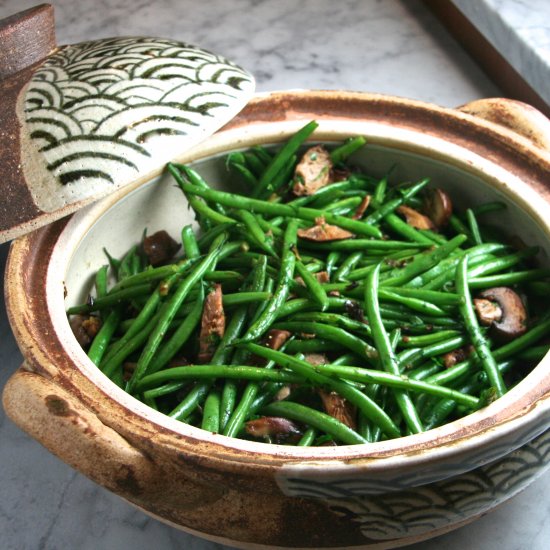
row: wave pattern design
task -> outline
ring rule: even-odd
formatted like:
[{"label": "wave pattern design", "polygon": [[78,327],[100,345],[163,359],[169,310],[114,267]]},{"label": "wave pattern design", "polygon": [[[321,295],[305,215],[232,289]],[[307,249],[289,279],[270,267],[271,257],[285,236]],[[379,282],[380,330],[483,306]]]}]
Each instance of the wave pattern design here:
[{"label": "wave pattern design", "polygon": [[123,184],[134,179],[141,171],[148,172],[181,152],[184,144],[190,144],[201,136],[214,131],[233,116],[246,102],[253,89],[253,78],[242,69],[222,57],[186,44],[171,40],[143,38],[116,38],[82,43],[62,48],[48,59],[34,74],[25,97],[25,117],[31,138],[45,157],[48,169],[62,185],[85,180],[86,184]]},{"label": "wave pattern design", "polygon": [[359,523],[363,536],[374,541],[393,540],[421,535],[473,518],[487,511],[521,491],[548,468],[550,456],[550,429],[532,441],[501,459],[467,473],[428,485],[376,495],[360,495],[361,481],[319,482],[312,480],[296,479],[291,482],[293,497],[324,499],[331,510],[346,520]]}]

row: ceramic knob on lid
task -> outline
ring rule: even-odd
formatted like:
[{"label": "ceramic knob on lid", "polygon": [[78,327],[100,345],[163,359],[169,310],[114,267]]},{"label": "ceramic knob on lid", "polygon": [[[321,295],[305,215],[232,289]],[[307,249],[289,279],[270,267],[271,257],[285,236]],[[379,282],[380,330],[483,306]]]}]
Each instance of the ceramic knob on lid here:
[{"label": "ceramic knob on lid", "polygon": [[[0,56],[0,88],[7,99],[0,107],[0,145],[4,162],[8,167],[0,196],[0,243],[61,217],[122,187],[144,181],[158,174],[169,160],[173,160],[210,135],[230,120],[247,104],[254,90],[254,79],[248,72],[221,56],[176,40],[142,37],[118,37],[56,47],[53,31],[53,9],[44,5],[0,22],[0,42],[3,52]],[[28,52],[26,61],[9,61],[18,52]]]}]

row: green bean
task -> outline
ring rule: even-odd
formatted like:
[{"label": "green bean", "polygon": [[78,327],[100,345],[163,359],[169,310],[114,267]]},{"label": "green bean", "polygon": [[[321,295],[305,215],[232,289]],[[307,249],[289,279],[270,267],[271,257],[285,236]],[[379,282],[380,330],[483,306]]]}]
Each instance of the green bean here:
[{"label": "green bean", "polygon": [[282,401],[269,404],[262,409],[262,413],[266,415],[279,416],[298,421],[331,435],[336,439],[345,444],[352,444],[367,443],[367,440],[362,437],[350,428],[336,419],[324,413],[303,405],[286,401]]},{"label": "green bean", "polygon": [[105,265],[100,267],[95,276],[95,281],[96,297],[101,297],[107,294],[107,278],[109,266]]},{"label": "green bean", "polygon": [[220,395],[219,391],[212,391],[207,397],[204,405],[201,428],[212,433],[219,433],[220,429]]},{"label": "green bean", "polygon": [[245,210],[237,210],[238,216],[244,224],[248,235],[252,242],[256,244],[260,249],[269,254],[275,256],[276,254],[271,245],[266,238],[265,234],[257,220],[255,215]]},{"label": "green bean", "polygon": [[385,288],[378,288],[378,297],[383,300],[388,300],[402,304],[411,309],[429,315],[445,315],[445,312],[441,308],[434,304],[425,300],[392,292],[392,291]]},{"label": "green bean", "polygon": [[103,323],[100,329],[94,338],[87,354],[90,359],[94,364],[99,365],[104,355],[108,345],[121,320],[121,312],[119,308],[111,310],[111,311]]},{"label": "green bean", "polygon": [[135,244],[125,255],[122,259],[118,268],[117,277],[119,281],[123,280],[128,277],[135,274],[133,267],[133,260],[136,256],[138,247]]},{"label": "green bean", "polygon": [[166,343],[158,349],[148,368],[148,372],[153,373],[158,371],[172,359],[187,341],[200,322],[202,314],[204,297],[204,289],[202,285],[199,288],[199,294],[191,310]]},{"label": "green bean", "polygon": [[180,381],[176,382],[169,382],[167,383],[149,390],[144,391],[143,394],[144,398],[150,398],[155,399],[167,395],[171,394],[181,389],[186,385],[185,381]]},{"label": "green bean", "polygon": [[393,375],[388,373],[375,370],[351,366],[326,364],[327,365],[318,365],[317,368],[320,372],[337,376],[343,379],[356,381],[368,384],[381,384],[390,387],[409,391],[427,393],[432,395],[450,398],[471,408],[476,408],[479,404],[479,399],[471,395],[439,385],[431,384],[402,375]]},{"label": "green bean", "polygon": [[297,444],[297,446],[310,446],[314,443],[316,436],[317,438],[318,431],[314,428],[309,427],[311,428],[306,429],[306,430]]},{"label": "green bean", "polygon": [[428,301],[441,306],[450,305],[457,305],[461,303],[462,299],[457,293],[436,291],[422,288],[396,287],[391,287],[391,289],[384,289],[384,292],[391,291],[391,293],[422,300]]},{"label": "green bean", "polygon": [[[380,268],[379,264],[369,275],[366,282],[365,291],[365,308],[378,354],[381,365],[386,372],[396,375],[400,375],[399,363],[392,348],[381,318],[378,302],[378,290],[379,272]],[[405,391],[397,390],[393,393],[409,429],[414,433],[418,433],[423,431],[423,427],[417,412],[411,399]]]},{"label": "green bean", "polygon": [[482,244],[482,239],[480,233],[478,224],[474,213],[472,209],[468,208],[466,211],[466,216],[470,230],[470,232],[474,245],[478,245]]},{"label": "green bean", "polygon": [[394,213],[390,213],[385,216],[384,221],[392,230],[401,236],[409,239],[409,241],[423,245],[433,245],[435,241],[411,226]]},{"label": "green bean", "polygon": [[374,348],[362,339],[340,328],[329,325],[316,322],[309,322],[301,321],[297,322],[285,321],[274,324],[274,328],[288,330],[291,332],[314,334],[323,339],[332,341],[347,348],[371,363],[378,358],[378,354]]},{"label": "green bean", "polygon": [[400,270],[400,274],[384,279],[381,283],[382,286],[397,286],[407,282],[436,265],[451,254],[455,250],[464,243],[467,238],[465,235],[457,235],[448,242],[433,250],[421,254],[406,266]]},{"label": "green bean", "polygon": [[250,170],[257,178],[260,177],[266,168],[266,166],[260,157],[257,156],[254,152],[248,151],[243,154],[246,165]]},{"label": "green bean", "polygon": [[363,251],[358,251],[349,255],[342,263],[336,271],[334,275],[334,281],[342,281],[346,279],[348,275],[363,258]]},{"label": "green bean", "polygon": [[200,252],[193,228],[190,224],[183,227],[181,233],[181,237],[184,250],[187,258],[196,258],[200,256]]},{"label": "green bean", "polygon": [[169,326],[176,313],[191,289],[203,275],[214,267],[227,238],[223,233],[212,243],[209,253],[193,270],[189,275],[178,284],[174,293],[171,297],[161,319],[160,318],[150,335],[147,343],[138,360],[136,368],[128,384],[128,392],[132,393],[136,382],[147,373],[149,365]]},{"label": "green bean", "polygon": [[468,278],[478,277],[484,275],[488,275],[512,267],[525,259],[536,255],[539,251],[539,247],[530,247],[518,252],[480,264],[468,270]]},{"label": "green bean", "polygon": [[507,208],[506,204],[500,201],[493,201],[495,202],[490,202],[475,206],[471,208],[472,212],[477,216],[483,215],[489,213],[505,210]]},{"label": "green bean", "polygon": [[364,147],[366,143],[366,138],[362,136],[357,136],[347,140],[341,145],[332,150],[330,154],[330,158],[335,165],[345,160],[352,154],[358,150]]},{"label": "green bean", "polygon": [[249,343],[244,345],[248,350],[261,357],[275,362],[285,368],[290,369],[303,378],[307,379],[314,384],[320,387],[327,387],[336,392],[351,403],[355,405],[369,418],[375,423],[380,425],[384,432],[390,437],[399,437],[400,433],[398,427],[394,424],[386,413],[371,399],[365,394],[358,389],[345,382],[329,377],[320,373],[317,367],[313,367],[305,361],[288,355],[282,352],[273,350],[256,344]]},{"label": "green bean", "polygon": [[298,275],[302,278],[312,300],[317,303],[322,311],[325,311],[329,305],[329,301],[326,292],[315,276],[309,272],[301,261],[297,260],[295,266]]},{"label": "green bean", "polygon": [[429,178],[426,178],[413,185],[403,193],[401,197],[394,198],[379,206],[375,211],[368,215],[364,220],[368,223],[376,223],[381,220],[387,215],[393,212],[401,205],[421,191],[429,182]]},{"label": "green bean", "polygon": [[338,240],[325,243],[321,242],[305,242],[301,244],[313,250],[348,251],[354,251],[358,250],[362,251],[381,250],[381,251],[406,250],[410,249],[411,243],[406,241],[375,239],[349,239],[345,240]]},{"label": "green bean", "polygon": [[422,347],[436,343],[446,339],[451,338],[460,334],[457,330],[446,330],[417,336],[402,336],[400,344],[401,346],[409,348],[410,347]]},{"label": "green bean", "polygon": [[139,349],[146,341],[154,327],[154,326],[160,315],[160,311],[151,319],[151,323],[147,324],[138,331],[128,336],[126,336],[130,331],[125,334],[125,338],[121,338],[116,344],[109,349],[109,353],[104,356],[99,366],[101,371],[107,376],[112,379],[119,373],[123,361],[135,351]]},{"label": "green bean", "polygon": [[273,370],[257,367],[253,367],[245,365],[231,365],[204,364],[200,365],[190,365],[162,370],[152,374],[148,374],[139,379],[134,386],[136,394],[169,381],[177,381],[199,379],[228,378],[238,380],[271,381],[281,382],[291,384],[297,384],[303,382],[303,378],[294,374],[278,370]]},{"label": "green bean", "polygon": [[463,318],[467,330],[471,338],[482,365],[489,379],[491,384],[496,390],[498,396],[502,396],[507,391],[506,386],[499,371],[494,357],[490,350],[489,346],[478,324],[475,312],[472,303],[467,279],[468,275],[467,267],[468,265],[468,257],[466,254],[460,261],[457,270],[456,288],[464,296],[464,302],[458,307]]},{"label": "green bean", "polygon": [[290,205],[272,203],[235,194],[209,189],[202,189],[188,183],[181,183],[180,186],[184,192],[193,195],[197,195],[215,203],[218,202],[226,206],[235,208],[246,209],[252,212],[274,215],[282,215],[293,219],[297,219],[309,221],[314,221],[319,218],[324,218],[327,223],[335,225],[361,235],[378,238],[382,236],[381,231],[375,226],[367,224],[364,222],[325,212],[324,211],[305,207],[294,207]]},{"label": "green bean", "polygon": [[119,290],[119,291],[111,293],[93,300],[92,304],[83,304],[71,307],[67,311],[68,315],[87,313],[98,311],[124,303],[129,301],[133,298],[146,295],[150,292],[151,286],[148,284],[142,284]]},{"label": "green bean", "polygon": [[296,261],[294,250],[296,243],[298,223],[297,220],[291,220],[288,224],[285,232],[279,277],[275,291],[259,318],[251,325],[242,339],[244,341],[250,341],[255,340],[264,334],[268,329],[276,317],[279,309],[286,300],[288,296],[290,282],[293,278]]},{"label": "green bean", "polygon": [[172,264],[165,265],[157,267],[149,267],[142,271],[133,275],[127,277],[112,286],[107,295],[111,295],[123,289],[151,283],[155,283],[176,274],[182,274],[191,268],[197,261],[199,257],[189,260],[185,260]]},{"label": "green bean", "polygon": [[550,277],[550,269],[542,269],[537,269],[527,270],[476,277],[468,278],[468,282],[471,289],[478,289],[489,288],[497,286],[507,286],[515,284],[538,280]]},{"label": "green bean", "polygon": [[256,187],[253,192],[253,197],[258,197],[266,192],[271,192],[275,190],[272,181],[285,167],[290,159],[296,152],[300,146],[313,132],[318,126],[317,121],[311,121],[292,136],[271,160],[267,168],[260,178]]}]

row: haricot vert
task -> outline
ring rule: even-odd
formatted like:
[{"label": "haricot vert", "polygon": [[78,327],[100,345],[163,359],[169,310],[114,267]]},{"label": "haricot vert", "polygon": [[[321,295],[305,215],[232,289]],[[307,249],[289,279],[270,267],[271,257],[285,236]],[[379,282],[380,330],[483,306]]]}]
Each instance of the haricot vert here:
[{"label": "haricot vert", "polygon": [[112,381],[153,408],[173,418],[223,436],[296,446],[366,444],[418,433],[456,419],[489,404],[522,380],[547,352],[550,332],[549,299],[550,270],[535,264],[539,249],[534,246],[515,247],[513,237],[499,233],[491,223],[491,216],[505,216],[504,203],[468,204],[462,211],[454,207],[449,192],[430,182],[429,174],[414,182],[392,181],[392,172],[374,175],[356,166],[358,153],[368,160],[368,140],[356,135],[336,145],[314,143],[317,121],[310,121],[279,147],[257,146],[227,155],[226,167],[234,182],[230,192],[217,189],[221,182],[208,182],[190,165],[168,164],[167,170],[182,191],[182,210],[192,207],[197,224],[182,224],[179,242],[163,231],[140,237],[123,258],[112,258],[106,250],[106,264],[98,269],[89,300],[67,310],[74,333],[92,361]]}]

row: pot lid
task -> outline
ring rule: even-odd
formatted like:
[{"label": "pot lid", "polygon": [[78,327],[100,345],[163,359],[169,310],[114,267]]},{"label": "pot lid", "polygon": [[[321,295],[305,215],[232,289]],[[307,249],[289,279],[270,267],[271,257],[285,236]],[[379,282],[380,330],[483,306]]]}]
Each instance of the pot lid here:
[{"label": "pot lid", "polygon": [[254,79],[248,72],[225,58],[197,47],[174,40],[144,37],[121,37],[97,40],[57,47],[55,41],[53,7],[42,5],[0,21],[0,88],[3,99],[0,105],[0,146],[3,164],[0,199],[0,243],[11,239],[62,217],[129,184],[147,179],[161,171],[165,164],[212,134],[235,116],[248,102],[254,91]]}]

